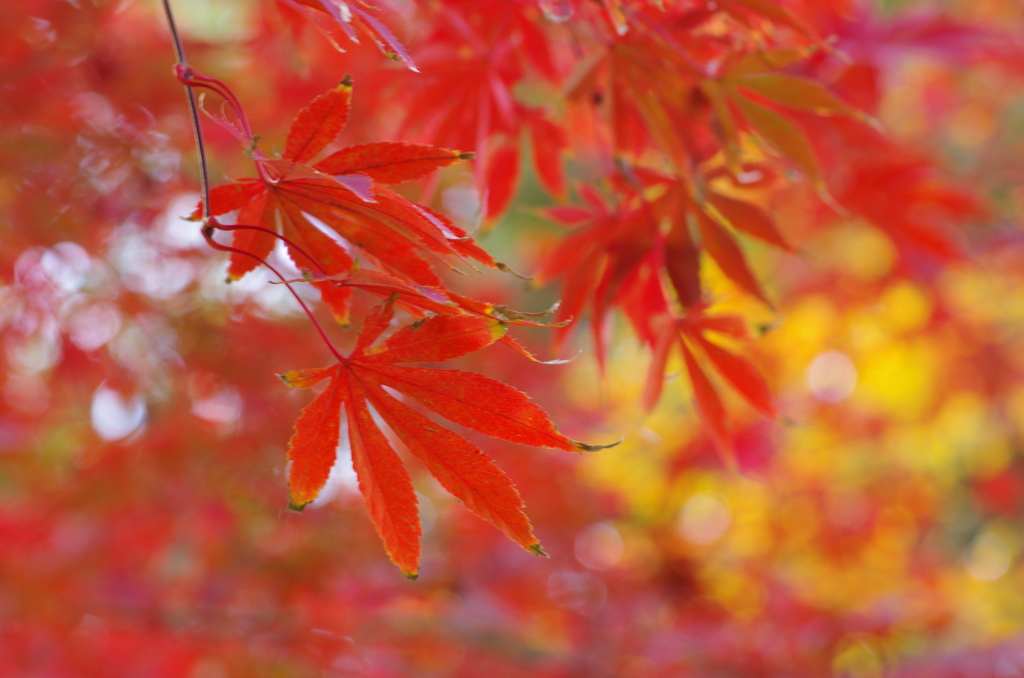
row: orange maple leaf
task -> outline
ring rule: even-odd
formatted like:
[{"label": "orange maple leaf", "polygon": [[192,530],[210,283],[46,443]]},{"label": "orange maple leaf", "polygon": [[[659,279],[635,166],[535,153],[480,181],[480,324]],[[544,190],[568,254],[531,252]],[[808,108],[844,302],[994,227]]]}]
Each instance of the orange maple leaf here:
[{"label": "orange maple leaf", "polygon": [[[383,142],[347,147],[314,164],[308,164],[344,129],[350,106],[352,84],[348,77],[301,109],[290,127],[282,160],[272,160],[257,151],[252,153],[260,178],[245,179],[214,188],[210,194],[210,214],[215,216],[238,210],[234,235],[228,275],[232,281],[241,278],[269,256],[278,238],[284,240],[289,257],[300,269],[331,277],[351,272],[354,262],[349,250],[327,235],[315,222],[327,226],[366,259],[400,278],[423,285],[437,285],[441,282],[432,269],[432,262],[470,258],[493,268],[495,261],[447,218],[392,191],[387,185],[418,178],[473,154],[416,144]],[[322,280],[314,283],[339,322],[347,322],[349,289]]]},{"label": "orange maple leaf", "polygon": [[728,433],[726,411],[722,401],[699,359],[701,353],[718,374],[757,411],[768,418],[777,419],[778,415],[768,384],[755,365],[748,359],[708,339],[708,334],[719,335],[737,340],[750,340],[744,321],[736,315],[708,315],[706,303],[699,303],[688,309],[685,316],[663,322],[657,343],[654,348],[642,399],[645,409],[652,410],[659,398],[669,355],[673,347],[679,346],[692,387],[697,412],[708,428],[713,440],[729,462],[733,463],[733,447]]},{"label": "orange maple leaf", "polygon": [[523,502],[508,477],[482,452],[464,438],[441,427],[391,394],[389,389],[415,401],[447,419],[487,435],[522,444],[575,451],[592,450],[594,446],[572,440],[559,433],[546,414],[523,393],[506,384],[471,372],[402,366],[395,363],[444,361],[484,348],[504,336],[506,325],[494,318],[475,314],[435,315],[403,328],[376,346],[371,345],[390,326],[396,294],[370,312],[352,355],[331,366],[290,372],[280,377],[290,386],[305,389],[329,379],[329,386],[299,415],[289,447],[290,507],[299,510],[318,496],[335,461],[341,433],[341,413],[344,408],[353,464],[372,520],[389,555],[406,577],[416,578],[419,565],[421,532],[411,478],[372,414],[371,407],[430,473],[469,509],[535,555],[545,555],[522,508]]}]

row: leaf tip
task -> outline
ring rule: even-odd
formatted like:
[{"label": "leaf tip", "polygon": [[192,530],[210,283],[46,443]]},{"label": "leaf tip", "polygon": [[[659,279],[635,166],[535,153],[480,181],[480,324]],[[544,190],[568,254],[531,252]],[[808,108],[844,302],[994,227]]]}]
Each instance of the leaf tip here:
[{"label": "leaf tip", "polygon": [[549,554],[544,550],[539,542],[537,542],[529,545],[529,549],[535,556],[549,558]]},{"label": "leaf tip", "polygon": [[512,275],[525,281],[532,281],[533,278],[523,275],[517,272],[510,267],[506,264],[502,262],[496,262],[495,265],[496,268],[504,272],[512,274]]},{"label": "leaf tip", "polygon": [[613,448],[621,444],[625,439],[624,435],[617,441],[610,444],[592,444],[573,440],[571,441],[577,452],[593,452]]},{"label": "leaf tip", "polygon": [[[545,361],[537,360],[534,361],[544,365],[557,365],[568,364],[573,362],[583,355],[583,351],[581,348],[577,353],[577,354],[569,358],[561,359],[554,359]],[[556,325],[557,328],[560,325]]]}]

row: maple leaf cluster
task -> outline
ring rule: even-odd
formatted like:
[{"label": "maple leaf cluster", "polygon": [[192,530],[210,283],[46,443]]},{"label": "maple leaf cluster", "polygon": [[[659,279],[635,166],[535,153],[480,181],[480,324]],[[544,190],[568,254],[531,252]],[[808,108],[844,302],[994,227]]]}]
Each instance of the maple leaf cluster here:
[{"label": "maple leaf cluster", "polygon": [[[528,318],[546,314],[524,314],[468,299],[446,289],[432,266],[457,261],[505,269],[448,218],[389,189],[390,185],[418,179],[475,154],[417,143],[381,142],[345,147],[313,163],[345,127],[350,112],[353,83],[349,76],[302,108],[290,126],[280,160],[263,154],[240,101],[225,84],[179,63],[175,73],[187,88],[210,90],[224,99],[223,113],[210,118],[245,144],[259,175],[213,188],[191,217],[203,221],[204,236],[214,248],[230,252],[228,282],[240,279],[262,264],[276,271],[267,260],[279,241],[305,280],[280,280],[289,286],[309,281],[338,322],[347,326],[353,289],[388,296],[365,320],[353,353],[343,358],[313,316],[309,315],[339,362],[334,367],[289,372],[281,377],[286,384],[303,390],[329,378],[329,386],[300,414],[289,447],[290,508],[300,511],[321,494],[336,460],[344,408],[353,463],[371,518],[392,560],[409,579],[418,577],[421,533],[415,496],[409,474],[372,417],[375,412],[440,483],[471,510],[535,555],[546,555],[533,533],[514,485],[480,450],[458,435],[440,427],[382,389],[389,388],[466,427],[513,442],[572,451],[595,450],[605,447],[573,441],[560,434],[544,413],[526,395],[501,382],[463,372],[389,366],[392,362],[438,362],[456,358],[502,339],[532,361],[537,359],[505,333],[507,323],[543,325]],[[389,329],[398,299],[415,316],[433,312],[372,349],[370,345]],[[234,233],[230,246],[220,245],[210,234],[218,229]],[[235,224],[222,224],[216,218],[233,212]]]},{"label": "maple leaf cluster", "polygon": [[[579,124],[597,138],[600,175],[577,187],[586,204],[557,206],[547,211],[573,230],[538,268],[537,282],[563,281],[562,302],[554,318],[556,351],[584,316],[589,315],[598,363],[604,368],[611,311],[621,308],[638,337],[653,353],[642,405],[656,407],[671,354],[677,349],[688,375],[697,411],[718,448],[734,464],[729,415],[709,371],[715,373],[751,405],[772,420],[779,417],[767,382],[751,361],[722,344],[750,340],[743,318],[713,313],[705,279],[709,261],[738,289],[771,309],[774,305],[748,261],[740,236],[798,253],[760,201],[766,191],[790,182],[816,193],[820,205],[838,215],[860,213],[939,256],[955,256],[954,246],[911,218],[870,211],[877,200],[848,191],[834,194],[805,124],[847,152],[855,144],[868,159],[871,172],[901,171],[878,166],[892,145],[870,113],[857,109],[807,73],[799,72],[833,49],[789,9],[761,1],[741,0],[704,8],[609,4],[604,9],[565,6],[571,18],[565,28],[593,49],[584,59],[557,58],[543,13],[525,3],[500,8],[454,3],[437,7],[428,48],[415,65],[409,53],[377,18],[352,3],[286,2],[323,29],[340,28],[358,42],[355,25],[372,35],[383,50],[422,75],[399,133],[416,134],[430,143],[376,142],[337,149],[317,160],[343,130],[350,115],[353,81],[349,76],[301,109],[289,128],[280,158],[268,158],[237,96],[225,84],[181,64],[177,76],[189,89],[212,91],[225,102],[219,115],[207,116],[243,143],[258,176],[207,189],[208,199],[193,215],[214,247],[230,252],[228,281],[238,280],[268,260],[279,241],[305,280],[284,281],[288,286],[309,282],[340,324],[348,325],[353,289],[388,297],[366,322],[397,304],[431,326],[465,315],[475,323],[524,322],[523,314],[502,315],[493,305],[478,302],[449,291],[434,267],[506,268],[442,213],[412,201],[389,186],[423,178],[461,160],[475,159],[475,184],[482,199],[480,221],[490,227],[503,214],[516,191],[521,139],[527,133],[540,183],[557,200],[567,191],[562,161],[570,147],[565,124]],[[328,480],[344,406],[357,473],[370,513],[392,559],[407,576],[416,576],[419,529],[409,479],[383,434],[370,423],[371,411],[464,502],[466,489],[447,482],[467,458],[447,430],[398,423],[383,393],[352,386],[360,351],[384,330],[365,326],[355,353],[344,359],[317,324],[340,365],[284,382],[304,388],[331,377],[327,390],[299,418],[289,451],[292,507],[300,508],[315,498]],[[539,87],[560,87],[565,95],[560,125],[545,108],[521,103],[512,91],[536,73]],[[507,439],[508,423],[498,413],[454,416],[420,392],[402,393],[459,423]],[[527,528],[512,530],[474,502],[465,502],[529,550],[543,553]],[[464,460],[445,470],[418,453],[434,444]],[[976,212],[969,196],[945,204],[957,218]],[[518,511],[518,496],[503,488],[483,492],[511,498],[505,509]],[[229,247],[212,240],[215,229],[234,233]],[[520,443],[584,449],[525,436]],[[378,277],[376,282],[359,281],[360,268]],[[502,338],[525,356],[534,357],[510,337]],[[928,198],[912,190],[903,203]],[[438,356],[457,357],[465,352],[439,350]]]},{"label": "maple leaf cluster", "polygon": [[[1019,672],[1024,633],[1020,612],[1024,415],[1020,214],[1021,9],[1016,1],[873,4],[848,0],[586,1],[227,0],[202,8],[172,1],[187,57],[168,75],[174,44],[158,3],[26,1],[11,4],[0,29],[0,263],[0,676],[453,675],[1011,676]],[[199,169],[183,84],[195,95],[206,167]],[[625,440],[613,450],[574,456],[523,449],[597,450],[572,438]]]}]

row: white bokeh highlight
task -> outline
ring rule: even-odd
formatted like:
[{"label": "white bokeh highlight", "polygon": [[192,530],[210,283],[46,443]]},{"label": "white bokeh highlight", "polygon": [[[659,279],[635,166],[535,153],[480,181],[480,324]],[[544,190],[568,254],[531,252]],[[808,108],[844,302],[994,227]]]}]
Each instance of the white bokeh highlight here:
[{"label": "white bokeh highlight", "polygon": [[132,433],[143,423],[147,411],[145,403],[138,395],[127,399],[116,391],[101,384],[93,396],[91,408],[91,422],[94,429],[100,437],[110,441],[121,439]]},{"label": "white bokeh highlight", "polygon": [[811,362],[806,371],[806,380],[808,387],[816,399],[823,402],[836,403],[843,401],[852,394],[857,384],[858,374],[853,361],[844,353],[834,350],[829,350],[818,354]]},{"label": "white bokeh highlight", "polygon": [[620,561],[624,550],[624,545],[622,537],[616,528],[608,522],[600,522],[589,526],[577,535],[574,546],[574,552],[578,561],[590,570],[604,570],[612,567]]},{"label": "white bokeh highlight", "polygon": [[692,496],[684,505],[677,518],[677,531],[688,541],[697,545],[710,545],[722,537],[728,529],[731,522],[731,509],[724,500],[706,493],[699,493]]},{"label": "white bokeh highlight", "polygon": [[974,539],[967,551],[965,558],[965,568],[970,576],[980,581],[995,581],[1004,575],[1009,569],[1012,559],[1012,552],[1010,546],[1005,539],[998,535],[990,532],[984,532]]}]

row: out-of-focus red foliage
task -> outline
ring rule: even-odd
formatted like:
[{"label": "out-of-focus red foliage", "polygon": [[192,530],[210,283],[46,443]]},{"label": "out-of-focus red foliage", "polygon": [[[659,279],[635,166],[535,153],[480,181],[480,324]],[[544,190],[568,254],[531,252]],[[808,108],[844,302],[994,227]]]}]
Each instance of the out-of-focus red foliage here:
[{"label": "out-of-focus red foliage", "polygon": [[[177,68],[166,20],[156,3],[21,1],[6,4],[0,30],[0,461],[0,676],[618,676],[1024,676],[1023,581],[1024,401],[1021,159],[1024,12],[1017,2],[506,0],[501,2],[278,0],[173,3],[192,69]],[[199,176],[182,83],[204,85],[213,220],[202,222]],[[522,444],[594,450],[569,438],[616,440],[624,444],[575,456]],[[538,360],[584,352],[571,364]],[[261,261],[291,280],[291,294]]]}]

